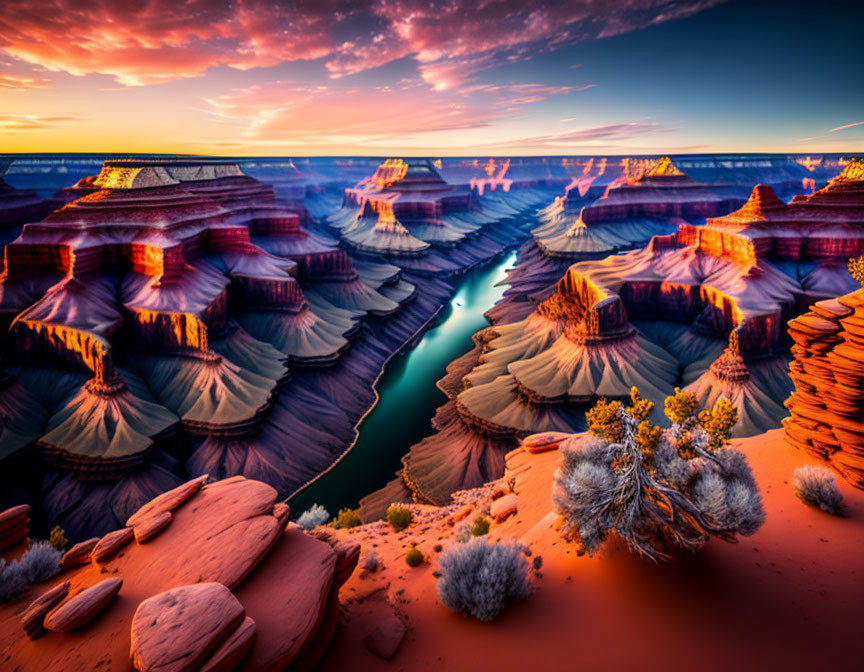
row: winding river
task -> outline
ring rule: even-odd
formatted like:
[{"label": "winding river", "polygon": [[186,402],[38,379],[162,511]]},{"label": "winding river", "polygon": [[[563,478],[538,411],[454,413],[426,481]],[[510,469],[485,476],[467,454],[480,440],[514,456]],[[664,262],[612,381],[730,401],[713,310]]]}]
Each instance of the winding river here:
[{"label": "winding river", "polygon": [[394,357],[387,365],[377,385],[379,401],[360,424],[358,439],[353,447],[335,466],[291,499],[292,512],[297,515],[313,504],[322,504],[333,516],[340,508],[355,507],[361,497],[384,486],[401,467],[401,458],[413,444],[432,433],[431,420],[437,408],[447,400],[435,384],[445,373],[446,365],[472,348],[471,335],[488,325],[483,314],[502,297],[505,286],[496,286],[515,263],[516,253],[512,251],[508,256],[469,272],[458,280],[454,296],[441,313],[438,324],[426,332],[415,347],[402,356]]}]

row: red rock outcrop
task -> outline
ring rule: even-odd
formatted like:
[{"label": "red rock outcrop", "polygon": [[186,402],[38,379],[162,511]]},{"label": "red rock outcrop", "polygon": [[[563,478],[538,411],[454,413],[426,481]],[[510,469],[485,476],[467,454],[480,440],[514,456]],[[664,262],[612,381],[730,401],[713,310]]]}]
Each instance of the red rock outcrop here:
[{"label": "red rock outcrop", "polygon": [[816,302],[809,312],[789,322],[789,333],[795,343],[792,347],[793,360],[790,366],[790,374],[796,389],[785,403],[791,416],[784,421],[786,442],[827,462],[844,476],[854,486],[864,489],[864,363],[864,290],[860,290],[836,299]]},{"label": "red rock outcrop", "polygon": [[[285,522],[286,505],[276,502],[276,490],[263,483],[238,477],[180,491],[188,499],[171,494],[146,512],[145,520],[167,501],[175,502],[171,524],[144,545],[134,540],[101,565],[91,564],[64,570],[52,592],[36,585],[10,603],[0,605],[0,650],[4,650],[4,664],[21,671],[84,672],[97,668],[129,670],[130,658],[137,670],[174,670],[203,669],[212,671],[282,669],[302,661],[305,670],[313,668],[333,633],[340,585],[350,576],[357,562],[358,545],[347,540],[332,545]],[[30,604],[24,626],[27,634],[38,633],[45,610],[68,588],[69,596],[47,615],[45,627],[64,630],[63,634],[49,632],[32,644],[15,615]],[[122,589],[115,600],[108,597],[122,582]]]}]

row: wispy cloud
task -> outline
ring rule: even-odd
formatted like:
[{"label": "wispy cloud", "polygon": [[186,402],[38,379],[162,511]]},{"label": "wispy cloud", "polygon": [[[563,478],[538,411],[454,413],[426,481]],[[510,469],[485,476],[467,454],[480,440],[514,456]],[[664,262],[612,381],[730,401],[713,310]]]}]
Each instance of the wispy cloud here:
[{"label": "wispy cloud", "polygon": [[612,147],[619,143],[650,134],[663,133],[672,130],[655,123],[643,123],[633,122],[629,123],[610,124],[571,130],[553,134],[525,137],[497,143],[488,146],[505,149],[527,149],[539,151],[547,151],[553,148],[559,148],[571,150],[578,148],[591,148],[602,144],[605,147]]},{"label": "wispy cloud", "polygon": [[586,87],[550,86],[538,84],[478,85],[456,91],[438,91],[423,82],[403,82],[401,86],[344,89],[323,85],[305,85],[283,81],[274,81],[206,99],[216,119],[241,126],[244,137],[261,141],[342,144],[349,141],[371,143],[387,139],[435,132],[483,128],[498,120],[516,117],[523,107],[551,98],[576,92]]},{"label": "wispy cloud", "polygon": [[77,121],[78,117],[69,115],[65,116],[47,116],[12,114],[0,114],[0,130],[5,131],[28,131],[43,130],[51,128],[63,123]]},{"label": "wispy cloud", "polygon": [[860,121],[843,125],[831,129],[821,134],[801,139],[798,141],[802,143],[824,138],[831,134],[864,125],[864,121]]}]

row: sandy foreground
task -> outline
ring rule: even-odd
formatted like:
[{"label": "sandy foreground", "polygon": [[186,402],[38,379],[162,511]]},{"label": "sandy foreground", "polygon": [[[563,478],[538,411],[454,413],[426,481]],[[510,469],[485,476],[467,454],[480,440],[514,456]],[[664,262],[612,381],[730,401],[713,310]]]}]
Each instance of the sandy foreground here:
[{"label": "sandy foreground", "polygon": [[[839,519],[802,504],[789,484],[794,468],[815,460],[784,445],[782,429],[732,443],[747,453],[762,491],[767,519],[760,532],[733,545],[712,539],[698,555],[683,554],[660,567],[638,559],[612,541],[598,557],[581,557],[551,529],[551,481],[561,453],[556,451],[538,454],[515,452],[508,457],[508,475],[515,474],[519,505],[517,513],[491,529],[492,539],[519,539],[543,560],[539,572],[532,572],[535,593],[524,603],[510,607],[492,623],[482,623],[450,611],[437,601],[435,571],[438,563],[434,546],[453,544],[453,529],[443,511],[424,507],[411,527],[396,535],[382,522],[338,533],[362,541],[365,553],[374,548],[384,567],[373,573],[357,570],[342,589],[340,625],[320,668],[325,671],[378,669],[409,670],[599,670],[797,670],[860,669],[863,637],[860,612],[864,599],[864,495],[837,478],[847,505],[847,516]],[[393,660],[387,662],[367,651],[362,640],[392,608],[410,630]],[[428,560],[420,568],[408,568],[403,554],[415,542]]]}]

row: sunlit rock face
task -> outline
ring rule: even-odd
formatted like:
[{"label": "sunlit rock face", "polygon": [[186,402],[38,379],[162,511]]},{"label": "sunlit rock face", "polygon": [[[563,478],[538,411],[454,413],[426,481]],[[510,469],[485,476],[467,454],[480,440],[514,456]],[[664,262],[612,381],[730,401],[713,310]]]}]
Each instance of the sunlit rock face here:
[{"label": "sunlit rock face", "polygon": [[864,290],[859,289],[837,299],[820,301],[811,306],[810,311],[789,322],[789,332],[795,343],[792,347],[793,360],[790,366],[790,374],[796,388],[786,403],[790,417],[784,421],[786,442],[827,462],[858,488],[864,488],[864,378]]},{"label": "sunlit rock face", "polygon": [[[422,297],[395,267],[366,262],[355,267],[347,253],[301,228],[298,215],[277,203],[271,187],[244,175],[236,164],[210,161],[107,161],[98,175],[81,180],[66,195],[67,204],[39,222],[27,224],[18,238],[7,245],[0,294],[0,313],[9,327],[0,404],[3,414],[0,454],[8,478],[27,470],[42,481],[26,498],[43,505],[45,522],[63,525],[71,539],[111,530],[142,502],[189,476],[207,473],[217,477],[241,474],[261,479],[288,495],[330,465],[354,441],[354,425],[374,400],[372,385],[385,361],[430,321],[450,294],[448,285],[430,279]],[[21,492],[7,490],[5,496],[21,499]]]}]

